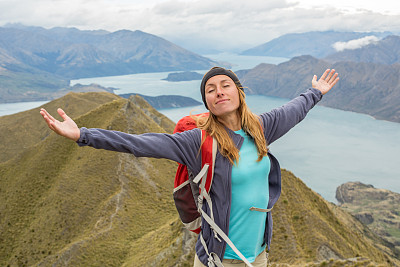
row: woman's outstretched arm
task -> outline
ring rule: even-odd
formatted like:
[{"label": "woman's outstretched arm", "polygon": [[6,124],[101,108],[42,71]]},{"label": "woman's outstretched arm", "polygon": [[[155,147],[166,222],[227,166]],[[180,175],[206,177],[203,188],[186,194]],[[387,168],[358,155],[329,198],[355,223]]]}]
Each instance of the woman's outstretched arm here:
[{"label": "woman's outstretched arm", "polygon": [[57,111],[64,121],[60,121],[51,116],[46,110],[42,108],[40,111],[40,113],[43,117],[47,124],[49,128],[58,134],[74,141],[75,141],[79,140],[80,136],[80,130],[75,122],[60,108],[57,109]]},{"label": "woman's outstretched arm", "polygon": [[338,74],[333,70],[327,69],[318,81],[315,74],[312,80],[312,88],[306,91],[306,92],[295,98],[281,107],[274,109],[269,112],[261,114],[262,121],[268,144],[270,144],[288,132],[293,127],[302,120],[304,119],[310,109],[321,100],[322,96],[332,89],[332,88],[339,80]]},{"label": "woman's outstretched arm", "polygon": [[201,170],[201,162],[198,158],[198,153],[201,141],[201,131],[196,129],[182,133],[173,134],[159,133],[148,133],[137,135],[116,131],[92,128],[88,129],[84,127],[79,128],[73,120],[61,109],[57,110],[63,120],[62,122],[57,120],[50,115],[45,109],[41,109],[40,113],[45,120],[49,128],[58,134],[74,141],[80,146],[90,146],[97,149],[103,149],[120,152],[129,153],[139,157],[166,158],[188,166],[192,171],[197,172]]}]

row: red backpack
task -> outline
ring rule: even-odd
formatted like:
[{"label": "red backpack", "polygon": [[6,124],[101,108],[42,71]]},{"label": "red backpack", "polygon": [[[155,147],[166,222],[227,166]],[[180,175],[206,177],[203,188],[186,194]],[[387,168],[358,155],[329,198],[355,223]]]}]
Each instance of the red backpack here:
[{"label": "red backpack", "polygon": [[[201,152],[202,170],[199,174],[196,179],[193,174],[189,171],[185,165],[180,164],[179,163],[174,182],[174,191],[173,195],[176,207],[182,222],[186,228],[198,234],[200,232],[201,224],[201,216],[199,209],[203,200],[199,198],[203,186],[208,193],[212,183],[215,158],[215,154],[213,156],[213,143],[215,148],[215,152],[216,154],[216,143],[211,136],[210,136],[202,129],[202,139],[206,138],[201,148]],[[174,133],[189,130],[196,128],[196,124],[194,120],[191,116],[186,116],[178,121],[174,130]],[[208,113],[203,113],[194,116],[208,116]],[[202,179],[202,184],[198,185],[199,180],[204,176],[207,179]]]}]

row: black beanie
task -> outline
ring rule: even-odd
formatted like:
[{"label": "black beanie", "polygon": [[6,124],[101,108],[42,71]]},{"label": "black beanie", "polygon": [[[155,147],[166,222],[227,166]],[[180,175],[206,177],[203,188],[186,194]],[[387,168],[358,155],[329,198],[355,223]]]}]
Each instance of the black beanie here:
[{"label": "black beanie", "polygon": [[214,67],[208,71],[203,77],[201,84],[200,91],[201,89],[202,99],[204,104],[207,109],[208,109],[205,98],[205,86],[207,81],[214,76],[219,75],[225,75],[231,78],[238,87],[242,90],[243,90],[243,88],[238,78],[235,73],[230,70],[220,67]]}]

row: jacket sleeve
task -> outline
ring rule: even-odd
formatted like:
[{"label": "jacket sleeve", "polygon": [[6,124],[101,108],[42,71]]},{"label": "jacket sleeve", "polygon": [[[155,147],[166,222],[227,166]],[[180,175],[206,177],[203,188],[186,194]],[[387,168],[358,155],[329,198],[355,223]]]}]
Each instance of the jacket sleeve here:
[{"label": "jacket sleeve", "polygon": [[270,112],[264,113],[260,115],[261,119],[264,129],[265,136],[268,144],[270,144],[281,137],[297,124],[304,119],[310,109],[314,107],[322,98],[322,93],[318,90],[313,88],[309,88],[306,92],[295,98],[286,104],[278,108],[271,110]]},{"label": "jacket sleeve", "polygon": [[77,143],[80,146],[90,146],[97,149],[102,149],[133,154],[137,157],[143,157],[164,158],[169,159],[188,166],[188,168],[194,171],[200,171],[200,167],[195,163],[199,162],[198,157],[201,138],[201,131],[197,129],[174,134],[158,133],[147,133],[139,135],[130,134],[122,132],[94,128],[88,129],[83,126],[80,130],[81,135]]}]

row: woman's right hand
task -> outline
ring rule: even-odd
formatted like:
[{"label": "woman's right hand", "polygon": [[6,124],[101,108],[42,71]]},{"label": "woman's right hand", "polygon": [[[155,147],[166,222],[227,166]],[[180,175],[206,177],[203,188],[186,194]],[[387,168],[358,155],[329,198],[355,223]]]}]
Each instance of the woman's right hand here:
[{"label": "woman's right hand", "polygon": [[66,114],[62,109],[58,108],[57,111],[64,121],[62,122],[59,121],[52,117],[45,109],[41,108],[40,113],[43,117],[47,124],[49,128],[58,134],[74,141],[77,141],[80,137],[80,130],[75,122],[68,116]]}]

